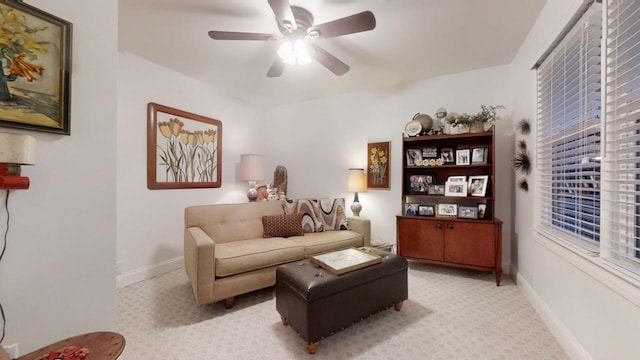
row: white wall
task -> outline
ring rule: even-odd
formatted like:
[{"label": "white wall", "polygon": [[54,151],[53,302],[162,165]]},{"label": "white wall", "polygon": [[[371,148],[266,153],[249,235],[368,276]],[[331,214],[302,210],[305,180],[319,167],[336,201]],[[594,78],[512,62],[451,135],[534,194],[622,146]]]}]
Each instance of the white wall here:
[{"label": "white wall", "polygon": [[[184,207],[191,205],[245,202],[248,184],[237,181],[237,169],[241,153],[263,153],[263,139],[259,131],[262,116],[255,107],[247,106],[212,90],[204,84],[129,53],[120,53],[119,60],[118,86],[117,201],[117,262],[122,272],[118,277],[118,286],[123,286],[183,265],[183,247]],[[152,190],[147,189],[146,167],[147,144],[147,105],[149,101],[222,121],[222,188],[194,189]]]},{"label": "white wall", "polygon": [[[103,330],[116,330],[115,260],[116,212],[116,97],[117,47],[117,2],[104,0],[85,2],[69,0],[50,1],[30,0],[29,4],[73,23],[71,118],[71,136],[66,136],[4,128],[0,131],[26,133],[37,138],[37,165],[23,168],[23,174],[31,178],[31,189],[10,192],[10,226],[7,249],[0,268],[0,297],[7,317],[5,345],[18,344],[19,352],[23,354],[55,341],[84,332]],[[6,216],[4,205],[0,205],[0,229],[4,235]],[[0,197],[4,204],[4,191]]]},{"label": "white wall", "polygon": [[[497,123],[497,149],[511,148],[512,135],[509,117],[508,66],[501,66],[420,81],[376,92],[360,92],[270,109],[268,113],[267,131],[269,140],[266,145],[270,168],[283,164],[288,168],[290,197],[336,196],[345,197],[349,207],[353,199],[353,194],[347,192],[347,169],[351,167],[367,167],[367,142],[391,141],[391,190],[371,190],[358,194],[363,208],[361,216],[372,219],[372,241],[395,243],[396,235],[395,216],[401,212],[401,198],[402,134],[405,124],[418,112],[433,116],[437,108],[443,107],[452,112],[479,112],[481,104],[490,105],[504,104],[508,109],[501,114],[507,120]],[[497,215],[504,220],[503,259],[504,267],[508,272],[510,245],[508,236],[511,232],[511,191],[499,191],[497,195]],[[509,189],[512,185],[510,166],[510,153],[502,151],[497,153],[497,189]]]},{"label": "white wall", "polygon": [[[519,285],[566,350],[575,359],[637,359],[640,353],[637,342],[640,331],[640,290],[612,274],[596,263],[597,259],[589,259],[557,246],[536,233],[534,228],[535,170],[528,178],[530,192],[516,191],[514,238],[517,242],[517,264],[517,277]],[[535,158],[536,78],[532,66],[539,57],[549,46],[581,4],[580,0],[549,1],[512,64],[509,78],[513,96],[513,120],[517,121],[523,117],[531,118],[534,131],[528,137],[518,136],[527,142],[532,158]]]}]

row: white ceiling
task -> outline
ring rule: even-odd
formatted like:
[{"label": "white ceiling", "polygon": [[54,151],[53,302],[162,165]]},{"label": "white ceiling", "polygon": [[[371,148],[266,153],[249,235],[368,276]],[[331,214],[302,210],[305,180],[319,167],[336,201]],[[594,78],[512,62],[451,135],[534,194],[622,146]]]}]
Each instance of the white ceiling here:
[{"label": "white ceiling", "polygon": [[279,34],[274,15],[266,0],[119,0],[119,51],[131,53],[173,70],[201,80],[218,90],[249,103],[259,105],[275,105],[306,100],[346,92],[390,87],[422,79],[510,63],[543,6],[546,0],[290,0],[290,4],[307,8],[314,16],[316,25],[367,10],[374,12],[377,24],[374,30],[335,38],[313,40],[320,46],[350,66],[351,70],[342,76],[336,76],[317,62],[301,67],[288,66],[281,77],[269,78],[265,75],[275,58],[279,41],[223,41],[210,39],[206,32],[211,30],[268,33]]}]

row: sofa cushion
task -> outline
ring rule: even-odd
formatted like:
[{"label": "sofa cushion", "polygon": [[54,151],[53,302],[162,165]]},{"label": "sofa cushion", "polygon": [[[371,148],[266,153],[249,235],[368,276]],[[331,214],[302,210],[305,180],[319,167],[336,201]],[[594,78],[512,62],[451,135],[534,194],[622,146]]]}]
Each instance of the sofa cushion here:
[{"label": "sofa cushion", "polygon": [[266,240],[263,238],[257,238],[245,240],[241,240],[219,244],[215,245],[215,277],[223,277],[269,267],[293,261],[299,260],[304,258],[304,246],[298,242],[290,240],[290,238],[273,237]]},{"label": "sofa cushion", "polygon": [[348,230],[346,231],[329,231],[305,234],[304,236],[294,236],[287,238],[305,247],[305,256],[318,254],[353,247],[359,247],[364,246],[364,240],[362,234]]},{"label": "sofa cushion", "polygon": [[185,209],[185,227],[199,227],[218,244],[233,241],[256,238],[261,238],[263,234],[262,216],[269,215],[281,215],[285,213],[281,201],[261,201],[259,202],[250,202],[234,204],[222,204],[195,206],[190,206]]},{"label": "sofa cushion", "polygon": [[286,214],[298,213],[302,214],[302,226],[305,233],[326,231],[331,230],[348,230],[348,225],[345,210],[345,198],[337,198],[335,199],[287,199],[283,201],[284,209]]},{"label": "sofa cushion", "polygon": [[287,237],[297,235],[299,236],[304,234],[302,227],[302,216],[298,212],[293,214],[262,216],[263,228],[263,238],[278,237]]}]

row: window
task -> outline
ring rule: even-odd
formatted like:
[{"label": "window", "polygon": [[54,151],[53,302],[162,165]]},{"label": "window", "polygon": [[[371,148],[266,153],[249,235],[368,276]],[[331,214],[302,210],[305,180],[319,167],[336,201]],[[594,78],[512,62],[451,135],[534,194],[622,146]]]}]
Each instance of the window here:
[{"label": "window", "polygon": [[601,52],[602,24],[601,5],[594,2],[563,37],[546,55],[537,67],[538,89],[537,156],[537,178],[539,201],[539,230],[558,238],[576,244],[593,252],[598,252],[600,237],[600,204],[601,88]]},{"label": "window", "polygon": [[557,240],[573,243],[608,262],[640,275],[640,0],[605,0],[603,20],[602,4],[595,2],[588,5],[567,32],[552,47],[537,65],[538,90],[537,177],[539,204],[539,230]]},{"label": "window", "polygon": [[605,123],[606,135],[604,144],[603,171],[603,207],[608,210],[604,219],[602,236],[610,240],[602,244],[602,254],[603,258],[627,269],[637,272],[640,267],[640,45],[640,0],[609,0],[607,4],[606,19],[606,88]]}]

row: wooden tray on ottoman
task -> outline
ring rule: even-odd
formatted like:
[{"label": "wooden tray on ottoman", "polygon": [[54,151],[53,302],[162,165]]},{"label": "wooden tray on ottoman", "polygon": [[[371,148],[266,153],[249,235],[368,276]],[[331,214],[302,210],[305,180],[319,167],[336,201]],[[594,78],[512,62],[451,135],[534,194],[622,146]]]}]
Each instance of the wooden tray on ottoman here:
[{"label": "wooden tray on ottoman", "polygon": [[382,257],[364,249],[349,248],[344,250],[335,251],[318,255],[309,256],[310,261],[328,270],[337,275],[340,275],[355,270],[359,269],[382,262]]}]

